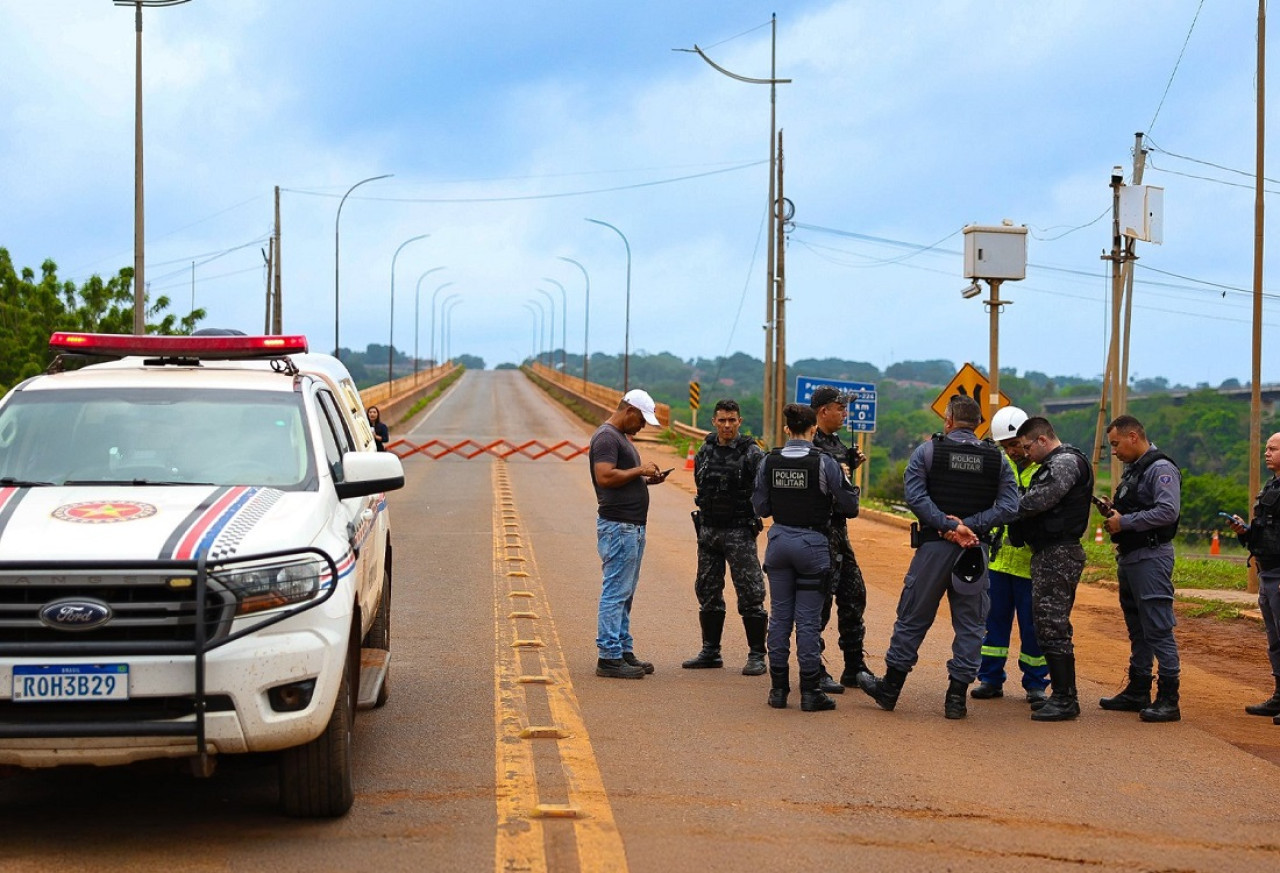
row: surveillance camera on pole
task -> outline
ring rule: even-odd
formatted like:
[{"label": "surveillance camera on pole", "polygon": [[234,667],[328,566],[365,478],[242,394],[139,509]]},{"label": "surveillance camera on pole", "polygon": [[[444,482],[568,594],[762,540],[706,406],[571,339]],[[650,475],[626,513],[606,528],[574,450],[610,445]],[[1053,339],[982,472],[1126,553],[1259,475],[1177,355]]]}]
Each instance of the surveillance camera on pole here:
[{"label": "surveillance camera on pole", "polygon": [[990,290],[990,297],[984,303],[990,314],[990,348],[989,395],[985,398],[977,398],[985,418],[989,419],[1000,406],[998,355],[998,316],[1002,307],[1013,302],[999,299],[999,288],[1003,281],[1024,279],[1026,270],[1026,249],[1027,227],[1014,226],[1012,220],[1006,219],[998,226],[969,225],[964,227],[964,277],[973,281],[961,291],[963,299],[972,299],[981,293],[980,280],[986,280]]}]

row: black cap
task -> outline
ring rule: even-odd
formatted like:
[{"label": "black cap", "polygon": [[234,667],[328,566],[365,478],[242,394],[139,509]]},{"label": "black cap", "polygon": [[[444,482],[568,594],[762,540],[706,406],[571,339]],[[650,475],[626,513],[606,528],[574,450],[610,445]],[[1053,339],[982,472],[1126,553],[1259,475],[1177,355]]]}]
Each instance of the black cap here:
[{"label": "black cap", "polygon": [[817,388],[813,391],[810,402],[810,406],[815,410],[834,402],[847,406],[849,398],[847,394],[839,391],[833,387],[824,385]]},{"label": "black cap", "polygon": [[983,590],[987,570],[984,553],[980,547],[963,548],[955,559],[952,569],[952,587],[958,594],[976,594]]}]

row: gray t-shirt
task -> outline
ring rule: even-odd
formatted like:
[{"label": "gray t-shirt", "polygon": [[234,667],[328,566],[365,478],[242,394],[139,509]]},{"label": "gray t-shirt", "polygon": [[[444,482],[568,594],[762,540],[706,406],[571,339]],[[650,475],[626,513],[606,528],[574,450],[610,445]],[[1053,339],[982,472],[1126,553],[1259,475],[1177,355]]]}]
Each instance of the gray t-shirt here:
[{"label": "gray t-shirt", "polygon": [[620,488],[603,488],[596,481],[594,469],[596,463],[610,463],[619,470],[627,470],[643,466],[638,452],[628,438],[617,428],[607,422],[599,427],[591,439],[589,449],[589,461],[592,482],[597,496],[599,518],[639,525],[646,525],[649,501],[648,486],[642,477],[638,477]]}]

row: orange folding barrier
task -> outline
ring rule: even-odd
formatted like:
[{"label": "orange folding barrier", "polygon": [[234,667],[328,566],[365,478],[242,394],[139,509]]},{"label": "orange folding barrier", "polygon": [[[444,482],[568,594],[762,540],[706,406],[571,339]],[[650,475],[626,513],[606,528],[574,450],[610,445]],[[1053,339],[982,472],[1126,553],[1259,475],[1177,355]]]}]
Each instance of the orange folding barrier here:
[{"label": "orange folding barrier", "polygon": [[421,445],[400,438],[388,444],[387,449],[402,459],[418,453],[434,460],[452,454],[469,460],[485,454],[505,459],[517,454],[534,460],[549,456],[568,461],[588,452],[589,446],[579,446],[567,440],[548,445],[538,440],[530,440],[517,445],[501,438],[485,445],[469,439],[453,444],[435,438]]}]

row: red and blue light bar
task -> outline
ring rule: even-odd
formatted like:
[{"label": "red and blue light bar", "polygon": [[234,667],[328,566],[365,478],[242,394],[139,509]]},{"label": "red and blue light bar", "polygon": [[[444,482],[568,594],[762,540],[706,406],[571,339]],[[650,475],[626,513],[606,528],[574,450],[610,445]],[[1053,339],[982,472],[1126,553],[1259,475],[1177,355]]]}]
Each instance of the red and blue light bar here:
[{"label": "red and blue light bar", "polygon": [[55,352],[109,357],[146,356],[216,360],[266,358],[308,352],[307,338],[302,335],[264,335],[254,336],[232,335],[172,336],[107,334],[72,332],[54,332],[49,341],[49,348]]}]

